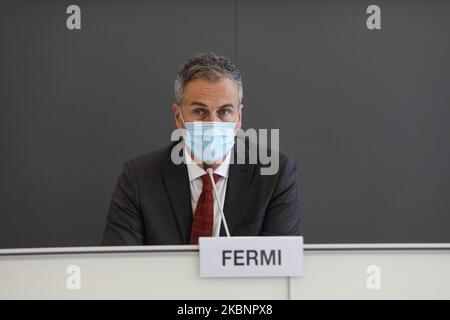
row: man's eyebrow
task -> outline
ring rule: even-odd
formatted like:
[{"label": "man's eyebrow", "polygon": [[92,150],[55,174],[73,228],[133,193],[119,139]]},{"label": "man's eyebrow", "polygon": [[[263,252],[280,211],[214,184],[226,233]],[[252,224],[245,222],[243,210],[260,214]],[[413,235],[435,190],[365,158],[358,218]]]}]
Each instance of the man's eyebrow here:
[{"label": "man's eyebrow", "polygon": [[203,103],[194,101],[195,102],[192,102],[188,105],[191,106],[199,106],[207,108],[207,105]]},{"label": "man's eyebrow", "polygon": [[218,108],[221,109],[229,107],[235,108],[233,104],[229,103],[224,105],[223,105]]},{"label": "man's eyebrow", "polygon": [[[207,108],[207,105],[201,102],[198,102],[194,101],[189,104],[190,107],[194,106],[197,107],[202,107]],[[218,109],[221,109],[229,107],[235,108],[233,104],[229,103],[228,103],[226,104],[225,104],[219,107]]]}]

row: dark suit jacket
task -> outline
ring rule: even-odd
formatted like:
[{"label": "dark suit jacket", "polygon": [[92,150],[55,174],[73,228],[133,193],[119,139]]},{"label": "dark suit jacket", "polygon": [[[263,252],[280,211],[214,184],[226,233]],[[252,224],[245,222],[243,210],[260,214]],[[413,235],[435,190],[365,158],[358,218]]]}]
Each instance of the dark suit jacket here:
[{"label": "dark suit jacket", "polygon": [[[177,142],[161,150],[129,160],[125,164],[112,197],[107,222],[101,245],[171,245],[188,244],[193,217],[190,197],[190,186],[186,164],[176,165],[171,161],[171,151]],[[300,219],[298,201],[296,164],[292,157],[280,152],[279,169],[276,175],[260,175],[261,164],[230,164],[224,208],[224,212],[231,236],[262,236],[299,235]],[[222,223],[221,235],[225,235]],[[235,155],[236,144],[233,151]]]}]

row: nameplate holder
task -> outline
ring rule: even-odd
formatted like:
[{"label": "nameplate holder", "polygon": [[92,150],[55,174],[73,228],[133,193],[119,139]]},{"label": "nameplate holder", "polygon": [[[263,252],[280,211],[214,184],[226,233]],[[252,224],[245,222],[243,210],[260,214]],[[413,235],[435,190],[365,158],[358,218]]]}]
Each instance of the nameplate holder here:
[{"label": "nameplate holder", "polygon": [[200,268],[200,278],[244,277],[296,277],[303,276],[303,237],[282,236],[272,237],[203,237],[199,238]]}]

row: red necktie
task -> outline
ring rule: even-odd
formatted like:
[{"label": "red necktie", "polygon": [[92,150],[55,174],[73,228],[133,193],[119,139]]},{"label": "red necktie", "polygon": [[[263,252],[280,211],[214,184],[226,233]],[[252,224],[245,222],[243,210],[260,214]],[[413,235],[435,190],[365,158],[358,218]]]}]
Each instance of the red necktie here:
[{"label": "red necktie", "polygon": [[[213,190],[210,176],[206,174],[201,176],[203,183],[202,191],[199,197],[195,211],[192,226],[190,238],[190,244],[198,244],[198,237],[211,237],[213,232],[214,212],[214,201]],[[218,181],[220,175],[214,174],[213,175],[215,183]]]}]

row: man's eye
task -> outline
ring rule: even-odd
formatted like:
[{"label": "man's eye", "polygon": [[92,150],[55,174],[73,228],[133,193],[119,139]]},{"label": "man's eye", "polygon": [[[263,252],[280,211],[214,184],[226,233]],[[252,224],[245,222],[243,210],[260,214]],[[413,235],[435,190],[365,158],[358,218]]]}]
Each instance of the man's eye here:
[{"label": "man's eye", "polygon": [[193,110],[194,114],[201,116],[205,114],[203,113],[205,113],[203,109],[199,108]]},{"label": "man's eye", "polygon": [[229,115],[231,111],[228,109],[222,109],[218,111],[218,113],[220,116],[224,116]]}]

